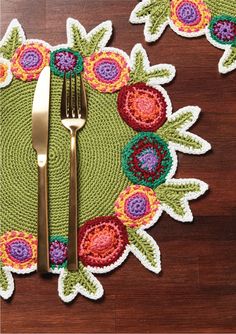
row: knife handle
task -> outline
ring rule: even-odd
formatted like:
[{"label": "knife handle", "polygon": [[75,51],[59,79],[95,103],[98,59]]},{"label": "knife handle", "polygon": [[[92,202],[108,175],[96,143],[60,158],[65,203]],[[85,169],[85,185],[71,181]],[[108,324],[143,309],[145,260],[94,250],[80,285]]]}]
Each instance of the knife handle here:
[{"label": "knife handle", "polygon": [[74,271],[78,270],[78,259],[77,236],[77,158],[76,137],[76,129],[71,131],[71,139],[70,162],[70,185],[69,208],[69,218],[68,241],[68,262],[67,267],[69,271]]},{"label": "knife handle", "polygon": [[47,159],[44,155],[38,158],[38,247],[37,268],[38,272],[43,273],[49,272],[49,244],[48,237],[49,239],[48,232],[48,190],[47,167]]}]

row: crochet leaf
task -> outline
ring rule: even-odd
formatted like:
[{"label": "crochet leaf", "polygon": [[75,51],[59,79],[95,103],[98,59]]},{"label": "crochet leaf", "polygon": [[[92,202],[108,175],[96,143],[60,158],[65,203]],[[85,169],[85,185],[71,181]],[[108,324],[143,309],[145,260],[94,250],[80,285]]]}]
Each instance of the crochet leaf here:
[{"label": "crochet leaf", "polygon": [[175,69],[172,65],[168,64],[163,64],[151,66],[150,65],[147,54],[145,50],[141,44],[136,44],[131,53],[131,66],[130,79],[129,83],[132,84],[139,82],[147,83],[155,87],[157,85],[163,84],[168,82],[172,80],[175,74]]},{"label": "crochet leaf", "polygon": [[164,30],[168,23],[168,19],[170,14],[170,0],[144,0],[136,5],[130,16],[130,23],[145,23],[145,27],[144,32],[146,41],[152,42],[159,38]]},{"label": "crochet leaf", "polygon": [[16,49],[21,45],[22,41],[19,29],[18,27],[13,27],[10,32],[7,38],[0,47],[0,54],[5,58],[10,60],[14,54]]},{"label": "crochet leaf", "polygon": [[5,299],[9,299],[12,294],[14,290],[14,284],[12,275],[8,269],[4,268],[1,262],[0,263],[0,296]]},{"label": "crochet leaf", "polygon": [[68,25],[68,34],[69,38],[68,38],[72,45],[71,46],[73,50],[78,51],[84,56],[91,56],[94,52],[98,51],[106,45],[111,35],[112,31],[112,26],[111,21],[106,21],[102,23],[95,28],[87,34],[84,28],[78,21],[69,18]]},{"label": "crochet leaf", "polygon": [[61,299],[66,302],[69,302],[74,299],[77,294],[79,293],[91,299],[97,299],[101,297],[103,293],[103,289],[99,281],[80,263],[78,271],[74,272],[70,272],[66,270],[62,271],[59,278],[59,294]]},{"label": "crochet leaf", "polygon": [[200,108],[192,106],[188,106],[179,110],[173,114],[169,117],[167,122],[157,131],[158,135],[164,139],[165,141],[169,141],[175,149],[181,151],[185,153],[196,154],[202,154],[206,152],[211,148],[210,144],[198,136],[187,131],[185,131],[195,123],[198,117],[200,112]]},{"label": "crochet leaf", "polygon": [[232,67],[236,67],[236,46],[231,46],[231,47],[227,53],[227,55],[224,59],[223,64],[224,70],[227,71]]},{"label": "crochet leaf", "polygon": [[137,257],[146,268],[156,273],[159,273],[161,269],[160,262],[160,253],[159,248],[154,240],[150,235],[145,232],[141,230],[137,230],[129,228],[127,228],[130,245],[131,250],[133,254]]},{"label": "crochet leaf", "polygon": [[160,201],[163,208],[169,215],[175,219],[180,221],[187,222],[192,221],[193,219],[192,213],[189,207],[188,200],[195,199],[205,192],[208,188],[207,184],[199,180],[195,179],[173,179],[161,185],[156,189],[157,196]]}]

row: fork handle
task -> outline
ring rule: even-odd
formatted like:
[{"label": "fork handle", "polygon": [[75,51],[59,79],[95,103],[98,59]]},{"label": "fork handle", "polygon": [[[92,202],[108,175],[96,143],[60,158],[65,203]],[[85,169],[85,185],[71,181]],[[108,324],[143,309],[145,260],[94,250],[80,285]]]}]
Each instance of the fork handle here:
[{"label": "fork handle", "polygon": [[48,225],[48,202],[47,167],[47,159],[38,157],[38,247],[37,268],[38,272],[44,273],[49,272],[49,258]]},{"label": "fork handle", "polygon": [[77,157],[76,134],[76,129],[71,129],[71,139],[70,162],[70,186],[69,209],[69,219],[68,242],[68,263],[67,267],[69,271],[74,271],[78,270],[78,258],[77,235]]}]

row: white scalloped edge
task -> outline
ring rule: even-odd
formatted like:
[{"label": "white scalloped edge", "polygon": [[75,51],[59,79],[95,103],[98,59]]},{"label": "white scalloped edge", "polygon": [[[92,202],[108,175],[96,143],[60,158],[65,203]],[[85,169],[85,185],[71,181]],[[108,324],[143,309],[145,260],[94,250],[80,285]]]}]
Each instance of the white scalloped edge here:
[{"label": "white scalloped edge", "polygon": [[86,266],[86,267],[90,272],[94,273],[101,274],[109,272],[113,270],[122,264],[126,259],[130,251],[129,245],[127,245],[123,253],[119,259],[117,260],[112,264],[108,266],[100,267],[96,267]]},{"label": "white scalloped edge", "polygon": [[0,83],[0,88],[2,88],[6,87],[11,83],[13,76],[11,70],[11,64],[9,60],[2,57],[0,57],[0,63],[7,65],[8,69],[7,67],[7,76],[4,82]]},{"label": "white scalloped edge", "polygon": [[182,127],[178,129],[178,132],[183,136],[187,135],[191,137],[193,140],[197,140],[202,145],[202,149],[193,149],[193,148],[178,144],[170,141],[169,144],[172,148],[179,151],[184,153],[200,155],[205,153],[211,149],[211,145],[208,142],[197,135],[187,131],[186,130],[190,128],[197,120],[201,111],[201,109],[197,106],[186,106],[173,113],[172,115],[168,116],[168,121],[174,120],[175,119],[180,115],[186,112],[191,112],[193,116],[193,120],[185,122],[185,123]]},{"label": "white scalloped edge", "polygon": [[173,22],[169,16],[169,19],[168,20],[170,28],[176,33],[181,36],[184,37],[189,38],[193,38],[201,36],[205,34],[206,28],[206,27],[198,31],[194,32],[186,32],[179,30]]},{"label": "white scalloped edge", "polygon": [[74,292],[67,296],[65,296],[63,292],[64,288],[64,279],[67,274],[67,271],[63,269],[60,274],[59,278],[58,279],[58,292],[59,296],[64,302],[68,303],[72,301],[77,295],[78,293],[90,299],[96,300],[102,297],[104,293],[103,287],[96,277],[90,272],[85,268],[83,269],[87,271],[87,274],[93,283],[96,285],[97,289],[96,293],[94,294],[89,293],[83,286],[78,283],[76,284],[74,288]]},{"label": "white scalloped edge", "polygon": [[158,246],[156,242],[149,234],[144,231],[140,229],[135,231],[137,232],[136,233],[148,240],[149,244],[151,244],[154,249],[155,253],[155,258],[157,265],[155,266],[151,265],[147,258],[139,250],[134,244],[130,244],[130,251],[137,257],[144,267],[153,272],[157,274],[161,271],[161,264],[160,251]]},{"label": "white scalloped edge", "polygon": [[92,36],[99,30],[102,28],[104,28],[107,30],[101,41],[99,43],[99,48],[102,49],[108,42],[112,34],[112,22],[109,20],[103,22],[94,28],[88,33],[86,31],[83,25],[77,20],[72,18],[68,18],[67,21],[67,36],[69,48],[73,46],[73,42],[72,29],[71,30],[72,25],[76,25],[80,32],[82,37],[88,41],[90,41]]},{"label": "white scalloped edge", "polygon": [[3,267],[11,272],[18,274],[26,274],[31,273],[37,270],[37,265],[35,264],[31,266],[31,267],[23,269],[17,269],[10,266],[5,266]]},{"label": "white scalloped edge", "polygon": [[150,15],[145,16],[141,17],[137,17],[136,13],[144,6],[150,2],[150,0],[144,0],[137,4],[133,10],[130,15],[129,21],[134,24],[139,24],[143,23],[145,24],[144,28],[144,32],[145,40],[148,42],[153,42],[157,40],[163,33],[165,29],[168,25],[169,23],[168,19],[161,25],[160,25],[159,29],[156,34],[151,34],[150,31],[151,24]]},{"label": "white scalloped edge", "polygon": [[182,204],[184,208],[185,212],[184,216],[177,215],[173,210],[173,209],[164,203],[162,203],[162,206],[163,210],[167,212],[170,216],[176,220],[183,222],[189,222],[193,221],[193,215],[189,206],[189,205],[188,201],[191,200],[196,199],[200,196],[204,194],[208,189],[208,184],[198,179],[193,178],[183,179],[185,178],[182,178],[178,179],[171,179],[164,184],[169,185],[180,185],[192,183],[198,184],[200,187],[200,191],[196,192],[190,192],[185,195],[182,200]]},{"label": "white scalloped edge", "polygon": [[12,20],[8,26],[6,32],[3,37],[1,41],[0,42],[0,47],[8,40],[9,36],[10,35],[13,28],[18,28],[19,33],[22,40],[22,45],[26,40],[26,39],[24,31],[21,25],[17,19],[16,18]]},{"label": "white scalloped edge", "polygon": [[14,291],[14,280],[12,275],[10,271],[5,267],[2,268],[7,278],[8,284],[8,288],[7,290],[3,290],[0,285],[0,295],[4,300],[9,299],[12,295]]},{"label": "white scalloped edge", "polygon": [[133,48],[131,52],[130,57],[131,70],[135,71],[135,58],[137,53],[140,52],[142,53],[144,65],[144,70],[148,73],[149,73],[155,70],[161,70],[166,69],[164,70],[169,70],[170,74],[171,75],[167,78],[168,77],[162,78],[154,78],[149,80],[147,84],[150,86],[156,87],[156,86],[168,83],[174,79],[176,72],[176,70],[174,66],[170,64],[160,64],[152,66],[150,66],[150,63],[147,54],[146,50],[143,48],[142,44],[138,43],[133,47]]}]

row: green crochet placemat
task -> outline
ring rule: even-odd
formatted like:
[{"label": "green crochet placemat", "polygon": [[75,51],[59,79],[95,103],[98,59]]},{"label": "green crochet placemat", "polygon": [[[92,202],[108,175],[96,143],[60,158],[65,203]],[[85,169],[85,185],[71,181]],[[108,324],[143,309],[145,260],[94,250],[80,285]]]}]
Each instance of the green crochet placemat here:
[{"label": "green crochet placemat", "polygon": [[[43,41],[26,39],[21,25],[15,18],[10,24],[0,44],[1,132],[1,143],[2,159],[1,178],[2,184],[0,196],[2,207],[0,214],[1,221],[0,254],[0,294],[6,299],[12,296],[14,288],[13,273],[26,274],[36,270],[37,256],[37,169],[36,154],[32,148],[31,125],[33,96],[38,77],[44,66],[50,65],[52,74],[49,146],[49,195],[50,269],[52,273],[59,274],[58,293],[62,301],[69,302],[79,293],[91,299],[99,299],[103,293],[103,288],[94,274],[106,273],[121,265],[131,252],[147,269],[158,274],[161,269],[159,248],[155,241],[145,230],[155,224],[164,210],[176,220],[184,222],[193,221],[193,216],[188,202],[204,193],[208,187],[206,183],[197,179],[174,179],[177,166],[177,150],[189,154],[202,154],[210,149],[210,144],[201,138],[187,131],[197,120],[200,110],[198,106],[187,106],[173,113],[170,98],[162,85],[171,81],[175,75],[175,68],[168,64],[150,65],[147,54],[141,44],[136,44],[129,55],[120,49],[105,47],[112,33],[111,21],[102,22],[88,34],[78,20],[67,19],[67,45],[52,46]],[[78,201],[79,211],[78,220],[79,240],[78,244],[79,270],[75,272],[67,272],[67,234],[68,224],[70,133],[61,125],[60,104],[63,74],[72,70],[79,74],[82,69],[86,87],[89,113],[86,125],[78,134]]]}]

